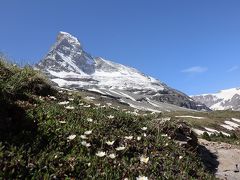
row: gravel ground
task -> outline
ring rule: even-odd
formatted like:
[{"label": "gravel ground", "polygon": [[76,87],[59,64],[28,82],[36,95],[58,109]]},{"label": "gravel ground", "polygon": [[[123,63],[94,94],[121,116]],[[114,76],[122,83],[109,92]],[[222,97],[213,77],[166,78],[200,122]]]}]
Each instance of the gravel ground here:
[{"label": "gravel ground", "polygon": [[215,173],[217,178],[227,180],[240,180],[240,171],[239,173],[240,167],[240,147],[238,146],[234,146],[226,143],[212,142],[207,141],[202,139],[199,139],[199,143],[207,149],[216,156],[218,162],[218,166],[216,169],[216,173]]}]

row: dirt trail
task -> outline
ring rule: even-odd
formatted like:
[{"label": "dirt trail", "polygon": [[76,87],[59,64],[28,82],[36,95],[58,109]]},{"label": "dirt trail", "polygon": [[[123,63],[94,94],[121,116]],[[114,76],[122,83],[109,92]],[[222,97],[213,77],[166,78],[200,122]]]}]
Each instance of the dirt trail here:
[{"label": "dirt trail", "polygon": [[226,143],[212,142],[207,141],[202,139],[199,139],[199,143],[207,149],[213,154],[216,155],[217,161],[218,161],[218,165],[216,169],[216,177],[221,179],[228,180],[240,180],[240,171],[239,173],[240,167],[240,147],[238,146],[234,146]]}]

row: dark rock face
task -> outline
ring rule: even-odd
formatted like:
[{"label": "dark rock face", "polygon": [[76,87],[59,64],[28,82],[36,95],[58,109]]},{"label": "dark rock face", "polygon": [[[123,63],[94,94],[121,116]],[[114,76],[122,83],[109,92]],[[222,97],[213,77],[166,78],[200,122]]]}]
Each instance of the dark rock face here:
[{"label": "dark rock face", "polygon": [[181,107],[190,108],[188,109],[203,110],[210,111],[210,109],[203,104],[201,103],[197,103],[192,99],[190,98],[186,95],[180,92],[173,89],[168,88],[161,92],[160,93],[159,95],[153,96],[153,99],[157,101],[173,104]]},{"label": "dark rock face", "polygon": [[204,103],[206,106],[210,107],[215,104],[221,101],[220,99],[213,98],[215,97],[211,95],[201,96],[202,95],[198,96],[193,96],[192,98],[197,101],[200,102]]},{"label": "dark rock face", "polygon": [[61,32],[60,32],[57,38],[57,41],[53,46],[50,51],[44,59],[37,66],[37,68],[44,70],[47,68],[54,71],[61,72],[59,71],[72,72],[78,73],[81,71],[87,74],[91,74],[95,72],[95,62],[93,58],[87,53],[83,50],[78,40],[74,37],[67,33]]}]

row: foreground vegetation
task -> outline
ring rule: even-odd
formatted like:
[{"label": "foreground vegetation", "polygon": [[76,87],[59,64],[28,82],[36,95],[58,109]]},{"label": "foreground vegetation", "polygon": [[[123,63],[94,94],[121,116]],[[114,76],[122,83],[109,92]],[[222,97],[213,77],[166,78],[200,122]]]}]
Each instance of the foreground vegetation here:
[{"label": "foreground vegetation", "polygon": [[218,134],[212,134],[210,135],[207,133],[205,131],[201,137],[206,140],[209,141],[220,142],[224,142],[230,144],[236,145],[240,145],[240,139],[239,135],[236,135],[236,133],[232,132],[230,136],[227,136],[221,133],[221,132]]},{"label": "foreground vegetation", "polygon": [[0,102],[1,106],[0,113],[0,179],[95,179],[172,179],[178,177],[178,179],[213,179],[213,176],[205,170],[194,148],[184,148],[174,141],[174,133],[178,131],[179,126],[177,122],[171,121],[161,122],[153,118],[153,116],[137,116],[109,107],[105,107],[85,102],[79,94],[66,91],[58,91],[52,88],[48,81],[38,72],[26,67],[21,69],[1,61],[0,64]]}]

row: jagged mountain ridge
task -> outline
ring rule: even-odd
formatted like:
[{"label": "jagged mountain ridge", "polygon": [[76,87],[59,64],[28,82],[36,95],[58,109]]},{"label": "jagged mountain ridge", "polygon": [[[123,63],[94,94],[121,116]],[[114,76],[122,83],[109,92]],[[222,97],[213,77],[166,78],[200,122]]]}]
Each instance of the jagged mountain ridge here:
[{"label": "jagged mountain ridge", "polygon": [[240,88],[230,88],[232,89],[228,89],[222,90],[217,93],[211,94],[207,94],[192,96],[192,98],[199,102],[203,103],[213,110],[229,110],[227,109],[233,110],[240,111]]},{"label": "jagged mountain ridge", "polygon": [[57,37],[57,41],[56,42],[48,53],[44,60],[40,62],[37,66],[42,69],[46,69],[54,71],[58,72],[63,71],[68,72],[72,72],[80,74],[90,74],[94,73],[95,67],[95,62],[92,58],[88,53],[84,52],[78,39],[73,36],[69,34],[64,32],[60,32]]},{"label": "jagged mountain ridge", "polygon": [[59,86],[66,88],[85,89],[103,94],[104,95],[115,96],[121,101],[127,103],[133,107],[159,111],[160,110],[174,110],[180,107],[188,108],[198,110],[209,110],[204,104],[194,102],[194,100],[183,93],[169,87],[167,85],[152,77],[148,76],[133,68],[109,61],[99,57],[95,58],[83,50],[81,44],[77,38],[65,32],[60,32],[57,37],[57,40],[44,59],[39,62],[35,67],[46,73],[51,80]]}]

